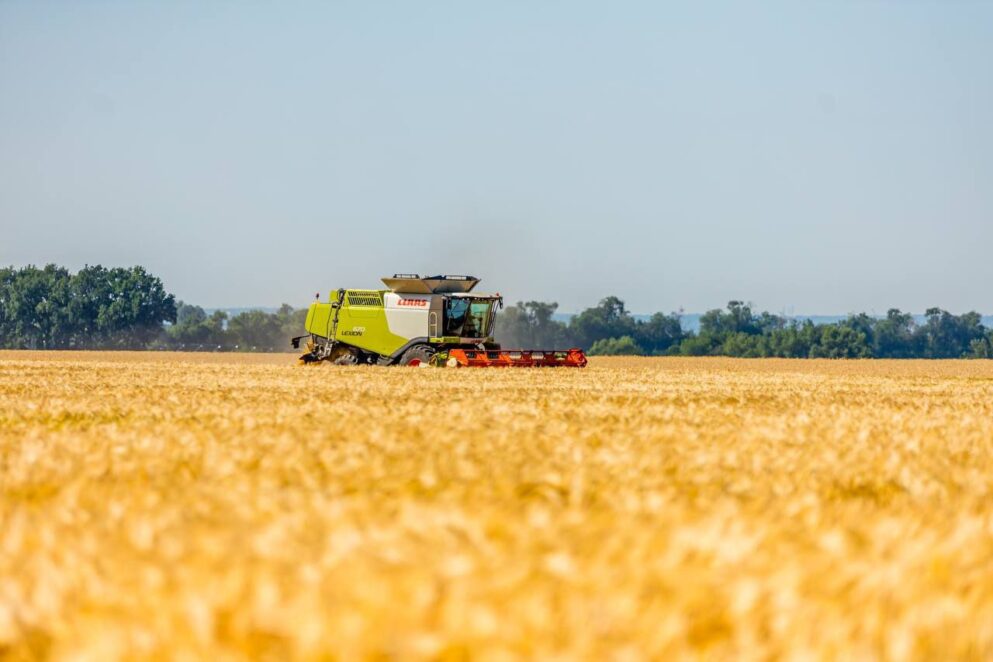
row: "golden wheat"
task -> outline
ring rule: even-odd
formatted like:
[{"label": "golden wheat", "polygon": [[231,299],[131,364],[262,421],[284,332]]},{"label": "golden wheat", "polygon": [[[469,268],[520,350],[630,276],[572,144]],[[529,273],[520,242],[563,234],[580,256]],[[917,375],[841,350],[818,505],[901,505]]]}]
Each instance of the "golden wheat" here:
[{"label": "golden wheat", "polygon": [[128,658],[290,659],[445,658],[635,659],[673,657],[760,659],[988,659],[993,657],[993,362],[866,362],[598,359],[586,370],[470,370],[296,367],[288,356],[7,352],[0,362],[0,657],[93,660]]}]

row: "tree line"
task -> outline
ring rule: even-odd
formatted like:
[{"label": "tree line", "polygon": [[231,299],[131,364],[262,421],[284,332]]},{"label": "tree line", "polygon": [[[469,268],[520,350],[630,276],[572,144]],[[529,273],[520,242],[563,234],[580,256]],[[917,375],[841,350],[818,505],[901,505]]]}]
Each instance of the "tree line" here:
[{"label": "tree line", "polygon": [[[912,315],[893,308],[882,318],[857,313],[835,323],[819,324],[756,311],[746,303],[732,300],[725,309],[713,309],[701,316],[699,332],[683,329],[679,313],[657,313],[646,319],[635,319],[620,298],[609,296],[565,322],[555,319],[558,304],[532,301],[506,307],[497,317],[496,339],[507,347],[546,349],[580,347],[595,355],[658,355],[817,358],[993,358],[993,330],[984,327],[979,313],[952,314],[939,308],[928,309],[920,324]],[[128,268],[87,266],[75,273],[54,264],[43,267],[0,268],[0,349],[170,349],[192,351],[290,351],[289,338],[303,334],[306,311],[285,304],[273,313],[253,309],[230,317],[225,311],[206,312],[203,308],[178,301],[166,291],[160,279],[139,266]]]},{"label": "tree line", "polygon": [[0,346],[5,348],[69,349],[78,348],[133,349],[145,348],[159,337],[164,323],[175,321],[176,309],[174,297],[166,292],[160,280],[148,273],[141,267],[108,269],[101,266],[88,266],[73,274],[63,267],[49,265],[43,268],[31,266],[20,269],[10,267],[0,269]]},{"label": "tree line", "polygon": [[498,319],[497,338],[507,347],[550,348],[572,346],[584,348],[592,355],[663,355],[802,358],[993,358],[993,330],[985,328],[978,312],[955,315],[939,308],[927,309],[923,323],[918,323],[911,314],[892,308],[883,319],[856,313],[837,323],[815,324],[808,320],[795,320],[766,312],[757,313],[746,303],[731,300],[725,309],[713,309],[701,316],[699,332],[683,330],[679,314],[656,313],[646,320],[635,319],[618,297],[610,296],[565,322],[553,319],[558,304],[541,302],[521,302],[504,310]]},{"label": "tree line", "polygon": [[156,347],[185,351],[290,351],[290,338],[304,334],[304,326],[307,310],[294,308],[284,303],[274,314],[259,310],[250,310],[231,316],[222,310],[217,310],[208,315],[201,307],[179,302],[175,324],[165,329]]},{"label": "tree line", "polygon": [[275,313],[253,310],[230,316],[222,310],[207,314],[202,307],[178,302],[172,294],[167,293],[161,281],[141,267],[107,269],[101,266],[86,266],[75,273],[54,264],[43,267],[0,268],[0,349],[170,349],[192,351],[289,351],[289,337],[302,334],[306,310],[296,310],[285,304]]}]

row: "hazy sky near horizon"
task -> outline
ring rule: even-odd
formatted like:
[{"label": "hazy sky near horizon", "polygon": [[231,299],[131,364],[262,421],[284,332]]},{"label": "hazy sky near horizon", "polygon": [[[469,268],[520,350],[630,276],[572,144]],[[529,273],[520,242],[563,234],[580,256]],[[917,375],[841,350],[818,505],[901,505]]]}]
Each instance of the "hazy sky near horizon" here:
[{"label": "hazy sky near horizon", "polygon": [[301,305],[335,287],[377,287],[379,276],[395,272],[470,273],[484,278],[480,288],[518,298],[559,301],[562,311],[574,311],[616,293],[636,312],[709,309],[740,298],[772,311],[830,314],[903,308],[993,311],[993,3],[973,2],[598,3],[548,2],[464,3],[0,2],[0,264],[145,265],[179,298],[206,306]]}]

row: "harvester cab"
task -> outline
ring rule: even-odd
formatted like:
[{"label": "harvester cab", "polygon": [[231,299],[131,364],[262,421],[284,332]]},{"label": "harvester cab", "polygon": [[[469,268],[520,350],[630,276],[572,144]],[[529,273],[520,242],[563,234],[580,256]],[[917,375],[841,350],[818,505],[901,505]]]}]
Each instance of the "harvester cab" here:
[{"label": "harvester cab", "polygon": [[306,338],[308,352],[301,357],[303,363],[329,362],[339,364],[486,366],[585,366],[586,358],[580,350],[502,350],[492,337],[496,314],[503,304],[501,295],[473,293],[479,278],[461,275],[445,275],[422,277],[416,274],[397,274],[381,279],[387,289],[377,290],[340,289],[332,292],[328,302],[315,301],[308,311],[305,327],[308,334],[292,339],[293,347],[299,347],[300,341]]}]

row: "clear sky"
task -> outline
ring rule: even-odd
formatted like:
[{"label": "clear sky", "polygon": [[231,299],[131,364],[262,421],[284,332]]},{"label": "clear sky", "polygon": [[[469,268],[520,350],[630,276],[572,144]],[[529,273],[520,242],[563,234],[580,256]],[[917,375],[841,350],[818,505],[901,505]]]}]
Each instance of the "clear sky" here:
[{"label": "clear sky", "polygon": [[736,297],[773,311],[829,314],[939,305],[956,312],[993,309],[993,2],[822,2],[742,3],[418,2],[0,2],[0,264],[145,265],[179,298],[207,306],[306,304],[318,289],[379,286],[378,276],[397,272],[469,272],[509,298],[555,300],[571,312],[616,293],[636,312],[713,309]]}]

